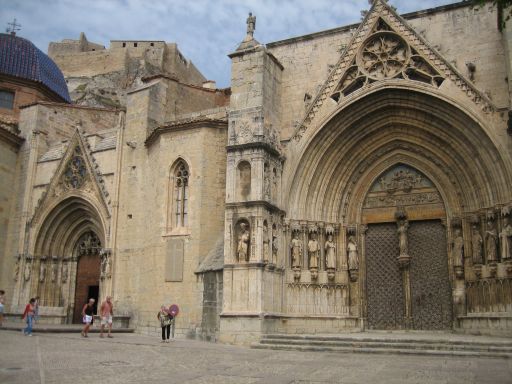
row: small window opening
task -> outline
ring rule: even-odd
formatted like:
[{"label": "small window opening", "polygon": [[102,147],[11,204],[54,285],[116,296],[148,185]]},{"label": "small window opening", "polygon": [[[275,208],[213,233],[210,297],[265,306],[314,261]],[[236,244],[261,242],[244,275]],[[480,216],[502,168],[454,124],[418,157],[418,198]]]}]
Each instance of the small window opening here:
[{"label": "small window opening", "polygon": [[14,92],[8,91],[0,90],[0,108],[11,109],[13,109],[14,105]]}]

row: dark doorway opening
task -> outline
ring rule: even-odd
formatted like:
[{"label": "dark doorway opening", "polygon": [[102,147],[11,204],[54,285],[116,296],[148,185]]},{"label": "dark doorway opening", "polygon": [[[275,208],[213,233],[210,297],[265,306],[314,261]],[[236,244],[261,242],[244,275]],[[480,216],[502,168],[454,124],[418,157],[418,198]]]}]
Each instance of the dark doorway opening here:
[{"label": "dark doorway opening", "polygon": [[97,313],[98,302],[99,298],[99,285],[95,285],[93,286],[89,286],[88,289],[88,298],[92,298],[95,300],[94,309],[94,313]]}]

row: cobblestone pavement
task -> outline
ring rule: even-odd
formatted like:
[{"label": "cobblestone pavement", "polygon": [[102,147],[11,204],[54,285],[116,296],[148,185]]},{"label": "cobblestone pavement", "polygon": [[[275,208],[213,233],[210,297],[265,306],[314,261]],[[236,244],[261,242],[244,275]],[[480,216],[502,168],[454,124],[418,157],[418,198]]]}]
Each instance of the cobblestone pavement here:
[{"label": "cobblestone pavement", "polygon": [[96,333],[85,339],[78,334],[42,334],[26,337],[19,332],[5,330],[0,332],[0,383],[102,383],[138,383],[159,382],[187,384],[206,384],[287,383],[291,384],[360,383],[382,384],[421,383],[512,383],[512,359],[503,359],[413,356],[354,354],[343,354],[316,352],[307,353],[301,352],[258,350],[241,347],[187,340],[177,340],[168,344],[160,343],[158,335],[152,337],[135,334],[116,334],[113,339],[100,339]]}]

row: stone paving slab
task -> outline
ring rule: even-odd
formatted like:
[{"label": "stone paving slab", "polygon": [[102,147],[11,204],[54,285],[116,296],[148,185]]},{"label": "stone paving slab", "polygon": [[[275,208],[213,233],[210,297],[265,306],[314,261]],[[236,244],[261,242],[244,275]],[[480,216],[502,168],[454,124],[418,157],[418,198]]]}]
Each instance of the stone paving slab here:
[{"label": "stone paving slab", "polygon": [[160,343],[159,335],[119,334],[112,339],[100,339],[98,335],[92,335],[87,339],[81,338],[79,334],[41,334],[29,337],[14,331],[2,331],[0,335],[2,350],[0,357],[0,384],[43,383],[136,383],[159,382],[192,384],[241,383],[289,384],[376,383],[410,384],[419,383],[489,383],[498,384],[511,382],[512,372],[512,362],[504,359],[411,356],[395,356],[323,353],[306,353],[290,351],[256,350],[250,348],[179,339],[167,344]]}]

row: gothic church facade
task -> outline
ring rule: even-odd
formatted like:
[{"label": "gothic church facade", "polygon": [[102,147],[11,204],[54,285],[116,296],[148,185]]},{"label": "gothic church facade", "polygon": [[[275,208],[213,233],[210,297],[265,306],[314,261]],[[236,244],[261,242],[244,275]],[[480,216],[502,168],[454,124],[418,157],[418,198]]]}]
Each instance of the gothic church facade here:
[{"label": "gothic church facade", "polygon": [[[248,34],[232,54],[231,89],[216,89],[173,45],[162,42],[112,42],[110,49],[81,40],[54,43],[49,52],[66,77],[74,104],[45,100],[21,107],[16,144],[10,144],[16,159],[3,207],[10,214],[2,229],[5,238],[0,285],[8,291],[10,313],[18,313],[29,297],[41,296],[44,321],[62,323],[78,321],[80,308],[87,297],[113,295],[118,323],[134,326],[142,333],[158,328],[154,318],[161,304],[179,304],[177,328],[179,335],[246,344],[268,333],[337,333],[349,330],[395,329],[460,331],[511,334],[512,325],[512,140],[509,120],[511,75],[512,24],[503,28],[493,7],[475,8],[465,2],[400,16],[386,1],[376,0],[359,24],[261,45],[254,37],[254,16],[248,18]],[[127,76],[125,68],[140,64],[145,76]]]}]

